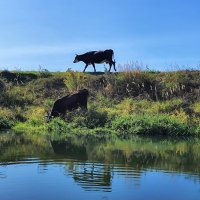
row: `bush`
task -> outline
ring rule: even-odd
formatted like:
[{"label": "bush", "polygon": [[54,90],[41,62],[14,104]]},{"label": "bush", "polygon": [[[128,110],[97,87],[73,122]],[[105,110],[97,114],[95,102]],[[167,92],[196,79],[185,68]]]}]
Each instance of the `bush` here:
[{"label": "bush", "polygon": [[89,128],[104,127],[107,121],[107,113],[105,112],[99,112],[95,110],[91,109],[89,110],[88,111],[86,117],[86,126]]},{"label": "bush", "polygon": [[0,129],[9,129],[14,125],[14,121],[6,117],[0,116]]},{"label": "bush", "polygon": [[41,78],[35,81],[28,84],[29,92],[34,94],[35,96],[35,101],[39,103],[41,103],[37,101],[45,100],[43,99],[47,98],[56,99],[61,96],[66,95],[66,88],[64,82],[64,78],[61,76],[51,76],[48,78]]},{"label": "bush", "polygon": [[131,115],[127,116],[124,116],[116,119],[112,124],[112,128],[117,131],[118,135],[120,136],[140,134],[149,135],[189,135],[190,133],[188,126],[183,123],[182,123],[177,120],[172,119],[167,115],[158,115],[154,116],[148,115],[142,116]]},{"label": "bush", "polygon": [[107,116],[107,112],[100,112],[95,110],[91,108],[87,111],[83,111],[79,110],[70,112],[67,113],[66,117],[66,121],[71,122],[75,128],[80,127],[86,127],[90,129],[93,129],[99,127],[104,127],[106,123],[108,118]]},{"label": "bush", "polygon": [[87,81],[88,77],[88,76],[85,75],[85,73],[77,72],[70,71],[66,72],[66,75],[65,84],[69,92],[73,92],[75,91],[86,87],[86,84],[88,80]]},{"label": "bush", "polygon": [[117,109],[121,110],[121,114],[127,115],[133,112],[135,109],[137,105],[137,101],[131,98],[126,98],[120,102],[121,103],[117,105]]},{"label": "bush", "polygon": [[47,127],[48,125],[48,130],[55,133],[59,135],[63,134],[70,133],[71,129],[72,131],[73,129],[70,124],[58,117],[53,119],[48,123]]}]

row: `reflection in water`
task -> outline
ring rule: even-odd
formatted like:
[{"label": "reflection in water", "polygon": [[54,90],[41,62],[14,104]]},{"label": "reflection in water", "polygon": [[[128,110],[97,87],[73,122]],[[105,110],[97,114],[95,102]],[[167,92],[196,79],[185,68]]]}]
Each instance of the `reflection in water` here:
[{"label": "reflection in water", "polygon": [[111,192],[114,178],[121,177],[127,180],[133,180],[136,187],[140,187],[140,181],[147,171],[156,170],[162,171],[171,175],[175,174],[184,174],[185,179],[200,183],[200,139],[195,139],[187,140],[181,139],[177,139],[141,138],[131,138],[133,139],[123,141],[119,140],[101,141],[77,138],[66,139],[65,141],[53,140],[32,135],[21,135],[12,133],[14,134],[0,134],[0,180],[8,178],[3,166],[17,164],[31,164],[36,163],[38,166],[38,174],[48,174],[49,166],[56,165],[62,166],[63,172],[67,177],[71,176],[75,183],[86,191],[98,191]]},{"label": "reflection in water", "polygon": [[72,176],[75,181],[86,190],[90,191],[93,190],[93,191],[97,190],[110,191],[111,189],[111,173],[110,166],[108,165],[99,164],[94,162],[88,163],[87,160],[88,160],[87,151],[86,147],[84,145],[80,145],[74,144],[70,141],[51,141],[51,144],[55,154],[59,155],[63,155],[69,159],[76,159],[80,162],[76,162],[72,161],[69,165],[70,166],[68,169],[68,174]]},{"label": "reflection in water", "polygon": [[0,171],[0,179],[4,179],[8,176],[4,173],[6,172]]},{"label": "reflection in water", "polygon": [[50,141],[52,147],[55,154],[60,155],[62,155],[68,158],[77,158],[75,159],[80,160],[84,161],[88,159],[86,149],[86,147],[82,145],[81,146],[73,144],[71,141]]},{"label": "reflection in water", "polygon": [[92,163],[86,163],[82,166],[77,166],[79,167],[72,171],[73,178],[74,180],[86,190],[96,190],[111,191],[111,173],[110,166],[108,166]]}]

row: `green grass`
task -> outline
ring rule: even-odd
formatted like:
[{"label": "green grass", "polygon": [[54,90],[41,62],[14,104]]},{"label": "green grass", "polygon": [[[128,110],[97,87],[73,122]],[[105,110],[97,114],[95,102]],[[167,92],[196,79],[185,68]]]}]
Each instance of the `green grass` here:
[{"label": "green grass", "polygon": [[[49,132],[52,134],[60,134],[65,135],[69,134],[82,135],[95,135],[98,137],[105,137],[112,135],[123,137],[134,135],[164,135],[177,136],[188,135],[199,136],[200,132],[200,101],[199,96],[200,78],[200,71],[153,72],[149,71],[132,70],[113,74],[105,73],[85,73],[69,71],[51,73],[46,70],[42,70],[38,72],[19,72],[15,71],[11,72],[5,71],[0,71],[0,109],[0,129],[11,128],[18,131],[39,132]],[[86,87],[89,91],[88,111],[86,113],[79,110],[67,113],[64,119],[57,118],[46,124],[44,117],[51,109],[54,102],[59,98],[68,94],[72,91]]]},{"label": "green grass", "polygon": [[154,116],[148,115],[141,116],[135,115],[128,115],[130,116],[121,117],[115,120],[112,125],[112,128],[117,131],[117,135],[121,137],[126,137],[130,135],[162,135],[167,136],[165,135],[178,136],[183,136],[192,135],[192,134],[194,130],[186,124],[185,124],[180,121],[176,119],[172,119],[171,117],[167,115],[163,115],[159,114],[160,115],[152,115]]}]

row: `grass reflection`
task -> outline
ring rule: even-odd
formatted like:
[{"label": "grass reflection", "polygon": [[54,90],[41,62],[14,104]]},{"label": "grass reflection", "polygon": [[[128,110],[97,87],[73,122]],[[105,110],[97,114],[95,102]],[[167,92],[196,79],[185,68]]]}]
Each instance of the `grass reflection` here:
[{"label": "grass reflection", "polygon": [[57,138],[48,136],[42,136],[30,134],[2,133],[4,134],[0,134],[0,163],[15,162],[33,157],[43,161],[51,159],[54,163],[60,159],[69,159],[68,167],[74,169],[70,163],[70,162],[79,161],[84,163],[87,162],[95,162],[107,164],[113,166],[133,167],[138,170],[149,169],[160,169],[168,171],[175,171],[193,173],[200,175],[200,139],[169,138],[159,138],[155,137],[151,138],[135,137],[128,140],[110,139],[111,140],[83,137],[72,137],[63,139],[58,137]]}]

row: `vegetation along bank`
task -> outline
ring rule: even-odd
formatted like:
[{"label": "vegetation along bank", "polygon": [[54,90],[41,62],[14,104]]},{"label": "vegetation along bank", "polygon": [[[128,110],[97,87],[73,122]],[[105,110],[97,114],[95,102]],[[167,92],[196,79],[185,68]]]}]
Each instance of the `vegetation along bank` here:
[{"label": "vegetation along bank", "polygon": [[[85,136],[94,135],[97,137],[104,137],[117,136],[122,138],[134,135],[154,135],[187,136],[200,136],[200,71],[187,70],[183,71],[167,72],[144,71],[138,70],[130,70],[125,72],[113,73],[88,73],[74,72],[69,70],[66,72],[49,72],[45,70],[37,72],[33,72],[9,71],[5,70],[0,72],[0,129],[12,129],[18,131],[23,131],[56,135],[81,135]],[[55,101],[60,98],[72,92],[84,88],[88,89],[89,93],[88,106],[87,112],[80,109],[67,112],[64,118],[56,117],[48,123],[46,123],[45,115],[50,112]]]}]

